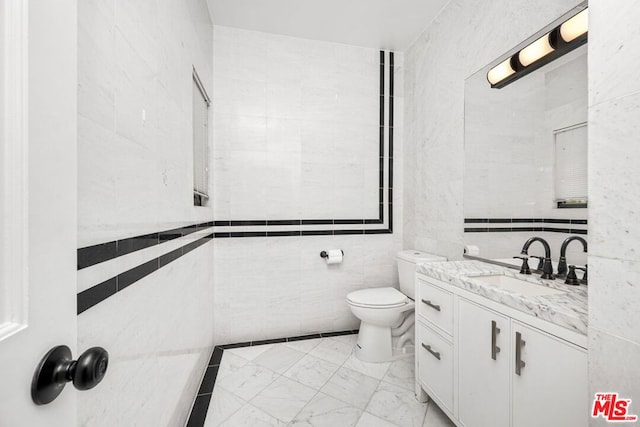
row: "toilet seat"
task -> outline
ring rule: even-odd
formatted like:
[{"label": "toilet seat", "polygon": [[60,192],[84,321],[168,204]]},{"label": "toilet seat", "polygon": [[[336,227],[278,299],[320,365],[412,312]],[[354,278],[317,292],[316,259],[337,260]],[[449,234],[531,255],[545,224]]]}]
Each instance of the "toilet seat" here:
[{"label": "toilet seat", "polygon": [[410,299],[405,295],[393,287],[385,287],[383,288],[374,288],[364,289],[352,292],[347,295],[347,300],[350,305],[366,308],[375,308],[379,309],[388,308],[394,308],[403,306],[409,303]]}]

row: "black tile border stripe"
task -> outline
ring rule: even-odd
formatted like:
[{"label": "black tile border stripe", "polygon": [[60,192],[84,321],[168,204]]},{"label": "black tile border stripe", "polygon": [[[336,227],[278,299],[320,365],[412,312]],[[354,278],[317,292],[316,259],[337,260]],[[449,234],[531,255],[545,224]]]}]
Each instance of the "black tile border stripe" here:
[{"label": "black tile border stripe", "polygon": [[201,223],[193,224],[184,227],[121,239],[105,243],[84,247],[77,249],[77,271],[127,254],[163,243],[177,238],[186,236],[194,232],[214,226],[214,221]]},{"label": "black tile border stripe", "polygon": [[566,224],[574,224],[587,225],[589,220],[583,219],[569,219],[547,218],[465,218],[463,223],[543,223]]},{"label": "black tile border stripe", "polygon": [[229,238],[266,237],[289,237],[312,236],[328,236],[351,235],[392,234],[392,230],[387,228],[377,229],[371,229],[348,229],[342,230],[338,229],[332,230],[302,230],[280,231],[268,231],[256,232],[252,231],[248,232],[218,232],[214,233],[214,239]]},{"label": "black tile border stripe", "polygon": [[[586,235],[588,232],[586,228],[564,227],[550,226],[554,224],[583,225],[588,225],[588,220],[584,219],[545,218],[465,218],[463,223],[475,225],[472,227],[465,227],[463,232],[474,233],[488,232],[492,233],[503,232],[549,232]],[[479,226],[491,224],[513,224],[514,226],[495,227]],[[536,226],[521,226],[521,224],[536,224]]]},{"label": "black tile border stripe", "polygon": [[573,234],[581,234],[585,235],[589,232],[585,229],[564,228],[548,227],[480,227],[470,227],[468,228],[464,228],[464,233],[493,232],[551,232]]},{"label": "black tile border stripe", "polygon": [[218,373],[224,350],[269,344],[291,342],[329,337],[357,334],[359,330],[347,330],[343,331],[311,334],[301,336],[245,342],[215,346],[213,350],[192,407],[186,427],[204,427],[207,414]]},{"label": "black tile border stripe", "polygon": [[215,233],[210,234],[188,243],[177,249],[145,262],[103,282],[85,290],[77,294],[77,314],[79,315],[84,312],[119,292],[143,278],[183,256],[213,239]]},{"label": "black tile border stripe", "polygon": [[393,144],[394,122],[394,52],[389,53],[390,62],[389,95],[389,123],[388,130],[389,128],[388,145],[388,182],[389,198],[387,202],[388,212],[388,229],[391,233],[393,230],[393,201],[392,197],[393,179]]}]

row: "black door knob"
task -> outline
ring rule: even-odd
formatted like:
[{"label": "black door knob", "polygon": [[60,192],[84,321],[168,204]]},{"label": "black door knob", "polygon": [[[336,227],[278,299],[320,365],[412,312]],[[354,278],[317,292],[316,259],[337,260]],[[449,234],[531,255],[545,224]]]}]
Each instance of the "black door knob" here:
[{"label": "black door knob", "polygon": [[76,389],[81,390],[91,389],[101,382],[107,371],[109,356],[107,351],[100,347],[94,347],[87,350],[76,361],[72,360],[72,355],[68,346],[57,346],[48,352],[42,359],[37,368],[32,381],[31,390],[32,400],[39,405],[48,404],[57,398],[64,388],[67,382],[71,381]]}]

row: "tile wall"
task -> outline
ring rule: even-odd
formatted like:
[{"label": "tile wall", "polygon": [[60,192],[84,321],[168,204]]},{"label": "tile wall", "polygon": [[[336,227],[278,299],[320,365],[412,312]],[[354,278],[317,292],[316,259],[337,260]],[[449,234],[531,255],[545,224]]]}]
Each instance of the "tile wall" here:
[{"label": "tile wall", "polygon": [[[635,24],[640,17],[640,11],[635,4],[611,4],[601,1],[594,1],[590,3],[589,60],[589,154],[590,242],[589,267],[593,274],[589,291],[589,344],[590,400],[594,393],[608,390],[620,393],[621,398],[632,399],[630,413],[640,415],[640,368],[637,362],[640,358],[640,315],[637,307],[640,303],[640,256],[637,246],[640,237],[637,216],[640,211],[640,185],[637,165],[640,161],[640,152],[637,147],[637,137],[640,127],[638,120],[640,108],[640,84],[634,71],[640,59],[637,48],[640,38],[640,32]],[[603,418],[592,419],[591,426],[608,425]]]},{"label": "tile wall", "polygon": [[[205,0],[171,2],[107,0],[83,0],[78,2],[78,111],[78,204],[78,351],[97,345],[106,348],[111,356],[109,372],[102,383],[90,393],[78,393],[78,424],[96,426],[130,425],[133,419],[139,425],[184,425],[213,344],[212,243],[206,237],[212,233],[212,209],[192,206],[192,68],[196,68],[206,88],[212,88],[212,28]],[[200,229],[163,233],[195,224],[204,224]]]},{"label": "tile wall", "polygon": [[[393,53],[394,90],[391,98],[390,62],[392,54],[378,50],[214,26],[214,87],[213,91],[214,131],[213,167],[214,183],[213,206],[217,236],[214,243],[216,254],[214,265],[216,335],[219,343],[245,341],[355,328],[358,324],[345,303],[346,294],[352,290],[370,286],[386,286],[397,283],[394,253],[401,248],[401,234],[389,214],[401,217],[402,148],[403,54]],[[329,266],[319,256],[321,250],[340,248],[346,255],[342,264]],[[385,75],[381,85],[381,61]]]},{"label": "tile wall", "polygon": [[[638,361],[640,354],[640,321],[636,307],[640,304],[638,285],[640,261],[636,247],[638,229],[635,218],[639,209],[637,176],[638,152],[636,145],[640,86],[636,77],[637,48],[640,38],[636,23],[640,13],[632,3],[613,6],[603,1],[591,1],[589,5],[589,196],[589,263],[590,271],[589,304],[589,356],[590,400],[596,392],[612,390],[631,400],[631,413],[640,414],[636,402],[640,397]],[[460,257],[462,244],[463,98],[464,79],[526,38],[578,3],[573,1],[531,3],[522,1],[473,4],[453,0],[405,54],[406,100],[404,161],[405,170],[404,227],[405,245],[438,252],[456,258]],[[593,426],[606,425],[606,421],[601,418],[590,420]],[[445,173],[449,181],[443,184],[439,180]]]}]

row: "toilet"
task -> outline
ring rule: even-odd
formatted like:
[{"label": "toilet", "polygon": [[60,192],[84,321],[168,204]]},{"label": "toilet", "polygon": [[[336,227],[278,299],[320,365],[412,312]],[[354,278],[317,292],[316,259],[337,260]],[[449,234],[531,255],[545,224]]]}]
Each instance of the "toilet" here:
[{"label": "toilet", "polygon": [[414,345],[415,299],[414,277],[416,264],[421,263],[446,261],[446,258],[415,250],[404,250],[397,254],[398,273],[400,291],[394,287],[371,288],[354,291],[347,295],[347,302],[353,314],[361,320],[355,352],[357,358],[366,362],[386,362],[413,353]]}]

